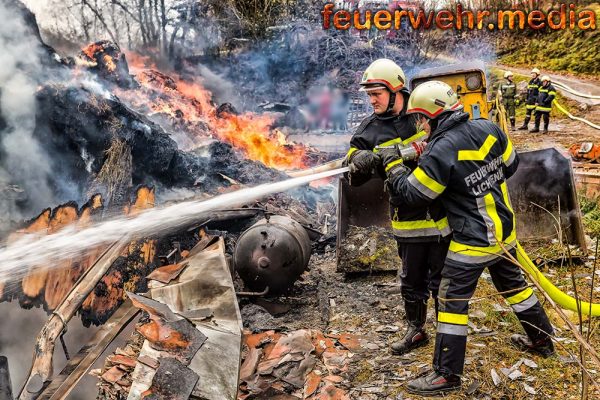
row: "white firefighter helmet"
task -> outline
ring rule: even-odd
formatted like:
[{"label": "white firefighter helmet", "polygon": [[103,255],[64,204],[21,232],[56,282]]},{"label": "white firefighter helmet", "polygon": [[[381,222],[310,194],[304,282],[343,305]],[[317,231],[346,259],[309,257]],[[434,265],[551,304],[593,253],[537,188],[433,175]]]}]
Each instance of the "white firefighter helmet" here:
[{"label": "white firefighter helmet", "polygon": [[431,119],[438,117],[441,113],[459,110],[463,107],[455,91],[446,83],[439,81],[429,81],[421,84],[414,89],[411,94],[408,102],[407,113],[414,114],[422,114]]},{"label": "white firefighter helmet", "polygon": [[404,87],[406,78],[403,69],[393,61],[389,59],[382,58],[374,61],[369,66],[364,72],[360,83],[362,91],[368,91],[384,87],[393,93],[399,92]]},{"label": "white firefighter helmet", "polygon": [[506,71],[504,75],[504,78],[513,77],[513,73],[510,71]]},{"label": "white firefighter helmet", "polygon": [[531,71],[531,73],[536,73],[534,74],[540,75],[540,70],[537,68],[533,68]]},{"label": "white firefighter helmet", "polygon": [[541,80],[542,82],[545,81],[551,82],[551,80],[549,76],[547,75],[545,75],[541,77]]}]

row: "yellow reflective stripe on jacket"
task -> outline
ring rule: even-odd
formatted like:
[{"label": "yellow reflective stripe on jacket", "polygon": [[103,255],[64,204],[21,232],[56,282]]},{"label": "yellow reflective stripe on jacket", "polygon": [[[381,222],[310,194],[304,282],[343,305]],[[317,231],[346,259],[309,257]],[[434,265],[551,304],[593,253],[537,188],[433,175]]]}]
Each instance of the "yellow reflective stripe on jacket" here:
[{"label": "yellow reflective stripe on jacket", "polygon": [[[491,254],[497,254],[503,251],[499,244],[497,244],[490,246],[478,247],[480,246],[473,246],[459,243],[453,240],[450,244],[449,251],[460,253],[471,256],[485,256]],[[516,230],[513,230],[509,236],[504,242],[504,246],[508,249],[516,239]]]},{"label": "yellow reflective stripe on jacket", "polygon": [[540,87],[539,92],[546,93],[549,91],[546,89],[541,88]]},{"label": "yellow reflective stripe on jacket", "polygon": [[431,220],[420,220],[402,221],[392,220],[392,226],[395,236],[403,238],[414,237],[423,237],[440,236],[444,237],[450,234],[451,230],[448,224],[447,218],[444,218],[438,221]]},{"label": "yellow reflective stripe on jacket", "polygon": [[488,135],[488,136],[482,146],[477,150],[458,150],[458,161],[482,161],[486,158],[494,144],[496,143],[497,139],[492,135]]},{"label": "yellow reflective stripe on jacket", "polygon": [[392,221],[392,225],[393,229],[398,230],[410,230],[415,229],[434,228],[438,229],[435,221],[431,220],[414,220],[412,221]]},{"label": "yellow reflective stripe on jacket", "polygon": [[395,160],[389,163],[385,166],[385,172],[387,172],[393,167],[399,164],[402,164],[403,162],[402,158],[397,160]]},{"label": "yellow reflective stripe on jacket", "polygon": [[548,93],[549,95],[553,95],[556,96],[556,91],[549,91]]},{"label": "yellow reflective stripe on jacket", "polygon": [[352,147],[351,147],[347,153],[346,157],[350,157],[350,156],[359,149]]},{"label": "yellow reflective stripe on jacket", "polygon": [[536,111],[546,111],[550,112],[552,109],[551,107],[547,107],[537,106],[536,109]]},{"label": "yellow reflective stripe on jacket", "polygon": [[440,311],[439,313],[438,311],[438,322],[444,323],[448,323],[458,325],[468,325],[468,315],[464,314],[458,314]]},{"label": "yellow reflective stripe on jacket", "polygon": [[[452,240],[450,243],[447,259],[457,262],[469,264],[479,264],[495,260],[504,252],[500,244],[483,247],[467,245]],[[503,245],[506,250],[511,250],[517,245],[516,236],[516,230],[513,229],[508,238],[504,241]]]},{"label": "yellow reflective stripe on jacket", "polygon": [[523,290],[512,296],[506,298],[507,301],[512,305],[517,304],[522,302],[528,298],[532,295],[533,295],[533,290],[529,287],[528,287]]},{"label": "yellow reflective stripe on jacket", "polygon": [[404,145],[414,142],[419,139],[427,135],[426,131],[422,130],[412,136],[406,139],[402,140],[401,144],[402,143]]},{"label": "yellow reflective stripe on jacket", "polygon": [[446,187],[427,175],[419,166],[411,173],[418,182],[429,190],[439,195],[444,191]]},{"label": "yellow reflective stripe on jacket", "polygon": [[443,237],[447,236],[452,233],[447,217],[445,217],[440,220],[436,221],[435,222],[437,227]]},{"label": "yellow reflective stripe on jacket", "polygon": [[509,140],[507,136],[507,146],[502,156],[503,161],[506,166],[507,166],[511,165],[514,160],[516,156],[514,150],[513,145],[510,139]]},{"label": "yellow reflective stripe on jacket", "polygon": [[489,193],[484,196],[484,202],[487,213],[491,219],[493,223],[493,227],[488,227],[488,230],[493,229],[494,231],[493,236],[495,240],[491,243],[496,243],[497,241],[501,241],[503,236],[503,229],[501,220],[497,212],[496,204],[492,195],[493,194]]},{"label": "yellow reflective stripe on jacket", "polygon": [[391,146],[402,143],[402,139],[400,138],[395,138],[379,144],[378,143],[377,147],[373,149],[374,154],[379,152],[379,149],[376,148],[378,147],[386,147]]},{"label": "yellow reflective stripe on jacket", "polygon": [[534,109],[537,107],[534,105],[526,105],[526,108],[529,109]]},{"label": "yellow reflective stripe on jacket", "polygon": [[516,228],[516,217],[510,201],[509,195],[507,187],[506,181],[505,181],[500,184],[500,185],[503,196],[504,202],[508,209],[511,213],[512,214],[513,230]]},{"label": "yellow reflective stripe on jacket", "polygon": [[539,86],[534,84],[530,84],[529,83],[528,88],[539,88]]}]

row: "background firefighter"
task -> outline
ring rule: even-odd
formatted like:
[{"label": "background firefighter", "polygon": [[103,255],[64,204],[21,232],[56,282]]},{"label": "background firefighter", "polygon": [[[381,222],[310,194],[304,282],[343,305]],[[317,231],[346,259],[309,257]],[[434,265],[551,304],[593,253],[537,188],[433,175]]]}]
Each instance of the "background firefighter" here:
[{"label": "background firefighter", "polygon": [[[392,344],[392,353],[403,354],[428,342],[428,337],[424,329],[427,313],[427,302],[431,293],[437,307],[437,294],[441,271],[448,247],[450,230],[440,206],[433,204],[429,208],[425,205],[410,207],[390,207],[393,231],[397,242],[399,255],[402,261],[401,291],[404,301],[408,328],[403,338],[398,342]],[[385,178],[385,171],[376,152],[375,146],[403,145],[423,139],[427,132],[417,130],[413,119],[405,114],[409,93],[405,85],[405,76],[403,70],[390,59],[378,59],[365,70],[360,84],[369,97],[374,113],[362,121],[350,141],[351,146],[344,164],[351,166],[347,178],[351,185],[358,186],[369,180],[375,172]]]},{"label": "background firefighter", "polygon": [[516,96],[517,92],[516,84],[513,81],[513,72],[507,71],[504,75],[506,82],[501,83],[499,87],[500,92],[503,105],[505,108],[509,117],[511,128],[513,131],[515,128]]},{"label": "background firefighter", "polygon": [[485,119],[469,120],[453,89],[443,82],[431,81],[417,87],[410,98],[407,112],[421,115],[423,124],[428,125],[431,131],[430,141],[413,173],[404,166],[396,150],[387,150],[381,154],[383,165],[394,165],[387,171],[391,203],[399,207],[428,204],[438,198],[446,211],[453,236],[443,271],[439,294],[440,305],[432,373],[409,382],[407,388],[409,392],[424,395],[432,395],[460,388],[463,371],[468,328],[468,305],[483,269],[488,268],[494,285],[511,305],[528,336],[514,335],[511,339],[519,348],[547,356],[553,353],[553,344],[548,334],[552,334],[552,327],[540,303],[525,281],[519,268],[502,257],[504,249],[500,245],[514,253],[517,244],[514,214],[509,200],[506,179],[516,172],[518,157],[508,137],[496,125]]},{"label": "background firefighter", "polygon": [[529,132],[535,133],[540,132],[540,122],[543,117],[544,126],[541,133],[545,135],[548,131],[550,117],[550,113],[552,109],[552,103],[556,95],[556,90],[552,84],[549,76],[545,75],[541,78],[542,85],[540,86],[537,101],[537,105],[535,111],[535,116],[534,129]]},{"label": "background firefighter", "polygon": [[528,83],[527,89],[526,108],[526,115],[522,126],[517,129],[522,130],[527,130],[529,122],[530,122],[532,113],[535,111],[538,98],[539,90],[541,85],[541,81],[539,78],[540,70],[534,67],[531,72],[531,77],[532,77]]}]

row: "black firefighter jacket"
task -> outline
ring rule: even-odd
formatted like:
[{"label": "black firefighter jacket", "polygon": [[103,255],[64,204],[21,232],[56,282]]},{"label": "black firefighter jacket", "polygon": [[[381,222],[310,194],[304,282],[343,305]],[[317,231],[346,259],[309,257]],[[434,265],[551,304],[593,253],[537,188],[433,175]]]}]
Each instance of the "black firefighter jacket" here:
[{"label": "black firefighter jacket", "polygon": [[540,85],[539,90],[537,102],[538,106],[536,107],[536,111],[550,112],[552,108],[552,103],[556,95],[556,90],[552,84],[548,84],[547,86]]},{"label": "black firefighter jacket", "polygon": [[[439,241],[441,237],[447,236],[451,233],[447,219],[438,202],[429,206],[425,204],[399,207],[390,206],[390,216],[392,220],[392,226],[396,239],[401,242],[424,242]],[[403,111],[400,115],[393,117],[380,117],[374,114],[368,117],[359,125],[351,139],[349,154],[357,150],[367,150],[376,151],[375,147],[379,145],[383,146],[397,144],[407,144],[423,138],[426,134],[424,131],[418,132],[411,118]],[[349,176],[350,183],[354,186],[359,186],[371,178],[371,174],[361,176],[354,174]],[[384,181],[386,175],[382,165],[378,172]]]},{"label": "black firefighter jacket", "polygon": [[453,232],[446,263],[460,266],[466,264],[486,266],[496,261],[503,252],[500,241],[507,250],[514,248],[516,241],[515,218],[509,199],[506,181],[517,169],[518,157],[508,137],[493,123],[485,119],[469,120],[469,114],[462,112],[455,112],[444,118],[439,125],[414,171],[401,175],[389,184],[391,203],[397,207],[411,207],[425,205],[439,198],[446,212],[450,227]]},{"label": "black firefighter jacket", "polygon": [[534,109],[538,99],[539,89],[542,84],[539,78],[537,77],[531,79],[528,84],[527,89],[526,109]]}]

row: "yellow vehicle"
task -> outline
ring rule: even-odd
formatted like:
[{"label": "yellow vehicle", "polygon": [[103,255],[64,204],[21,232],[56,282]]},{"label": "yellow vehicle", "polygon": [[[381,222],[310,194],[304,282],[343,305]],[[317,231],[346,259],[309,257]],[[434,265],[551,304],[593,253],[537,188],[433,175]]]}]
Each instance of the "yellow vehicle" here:
[{"label": "yellow vehicle", "polygon": [[412,90],[421,83],[433,80],[443,81],[452,87],[458,95],[464,106],[464,111],[469,113],[472,119],[481,118],[489,119],[495,122],[506,133],[508,133],[508,129],[506,113],[501,103],[497,99],[497,95],[495,100],[490,99],[485,72],[485,66],[482,61],[466,63],[455,64],[421,70],[410,80],[410,89]]}]

